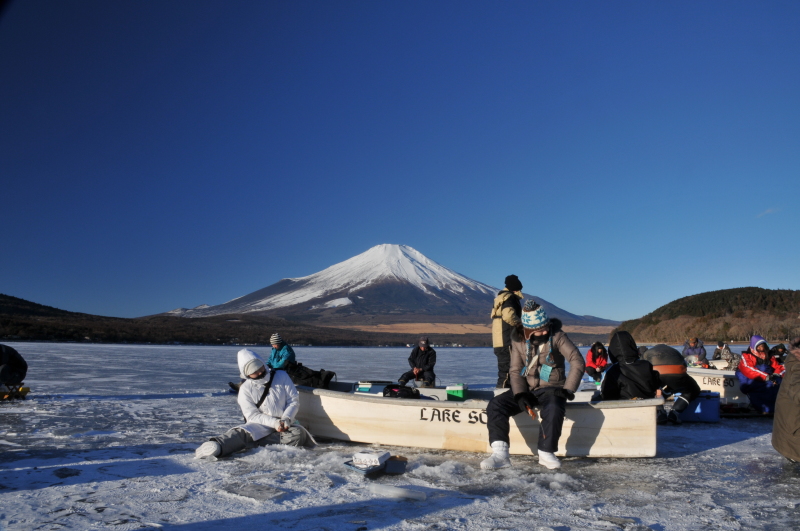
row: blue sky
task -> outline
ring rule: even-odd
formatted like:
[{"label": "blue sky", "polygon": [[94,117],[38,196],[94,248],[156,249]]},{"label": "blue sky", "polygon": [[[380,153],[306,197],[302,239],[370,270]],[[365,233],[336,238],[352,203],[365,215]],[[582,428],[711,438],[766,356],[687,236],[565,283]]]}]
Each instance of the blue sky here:
[{"label": "blue sky", "polygon": [[0,19],[0,170],[2,177],[0,292],[72,311],[130,317],[203,304],[218,304],[287,278],[308,275],[383,243],[406,244],[461,274],[498,287],[509,272],[521,276],[525,289],[569,311],[620,320],[638,317],[683,295],[744,286],[800,290],[796,202],[800,182],[800,2],[203,2],[16,1],[7,6]]}]

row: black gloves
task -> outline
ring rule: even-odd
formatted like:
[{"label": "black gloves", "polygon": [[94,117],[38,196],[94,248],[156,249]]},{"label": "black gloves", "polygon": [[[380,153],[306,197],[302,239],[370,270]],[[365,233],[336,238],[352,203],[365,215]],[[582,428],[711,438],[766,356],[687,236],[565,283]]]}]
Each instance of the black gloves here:
[{"label": "black gloves", "polygon": [[570,401],[574,400],[575,396],[573,392],[563,388],[557,388],[553,393],[554,396],[557,396],[563,398]]},{"label": "black gloves", "polygon": [[538,405],[538,400],[532,393],[528,392],[523,392],[514,395],[514,400],[516,401],[522,412],[527,412],[528,408],[533,409]]},{"label": "black gloves", "polygon": [[778,382],[780,378],[777,374],[770,374],[769,376],[769,380],[773,382]]}]

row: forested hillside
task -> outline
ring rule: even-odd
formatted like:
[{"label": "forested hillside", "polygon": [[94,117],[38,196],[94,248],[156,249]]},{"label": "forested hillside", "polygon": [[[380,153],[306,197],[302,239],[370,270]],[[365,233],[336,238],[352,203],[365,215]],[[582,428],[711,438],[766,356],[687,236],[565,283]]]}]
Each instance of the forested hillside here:
[{"label": "forested hillside", "polygon": [[639,319],[625,321],[616,330],[628,330],[638,342],[650,342],[683,343],[688,337],[696,336],[708,342],[717,341],[746,341],[753,334],[761,335],[772,341],[781,341],[800,335],[800,290],[773,290],[750,287],[707,292],[682,298],[661,307]]}]

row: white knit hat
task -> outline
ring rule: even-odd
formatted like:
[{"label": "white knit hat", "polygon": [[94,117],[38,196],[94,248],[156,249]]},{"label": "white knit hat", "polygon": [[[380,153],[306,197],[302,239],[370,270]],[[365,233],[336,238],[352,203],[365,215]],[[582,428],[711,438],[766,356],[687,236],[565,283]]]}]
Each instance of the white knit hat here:
[{"label": "white knit hat", "polygon": [[261,359],[257,358],[252,358],[244,364],[243,371],[244,375],[248,376],[257,372],[261,369],[265,367],[264,363]]},{"label": "white knit hat", "polygon": [[278,343],[278,345],[283,343],[283,340],[280,335],[276,332],[270,337],[270,344],[274,345]]}]

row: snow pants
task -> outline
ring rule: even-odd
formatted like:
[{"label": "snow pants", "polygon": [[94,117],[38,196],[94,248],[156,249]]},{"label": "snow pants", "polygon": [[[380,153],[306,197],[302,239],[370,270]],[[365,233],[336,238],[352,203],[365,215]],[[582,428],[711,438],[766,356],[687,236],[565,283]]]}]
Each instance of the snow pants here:
[{"label": "snow pants", "polygon": [[[435,375],[433,371],[423,371],[421,378],[424,382],[428,383],[431,387],[435,385]],[[408,371],[400,376],[397,382],[406,382],[410,381],[415,380],[415,376],[413,371]]]},{"label": "snow pants", "polygon": [[229,430],[221,436],[213,437],[210,439],[219,443],[221,447],[221,452],[218,457],[222,457],[231,454],[235,452],[273,444],[282,444],[292,446],[306,445],[307,437],[305,430],[296,426],[291,426],[287,432],[275,432],[258,440],[253,440],[252,436],[246,430],[239,428],[233,428]]},{"label": "snow pants", "polygon": [[748,384],[741,384],[741,389],[748,397],[752,406],[760,413],[774,413],[776,399],[780,387],[779,383],[768,385],[764,380],[756,380]]},{"label": "snow pants", "polygon": [[[537,446],[539,450],[555,453],[558,449],[558,441],[561,435],[566,409],[566,399],[556,396],[552,393],[556,388],[541,388],[532,391],[539,403],[539,418],[540,426]],[[510,418],[522,412],[514,398],[513,392],[509,390],[494,397],[489,403],[487,407],[489,438],[490,443],[497,441],[503,441],[509,444]]]},{"label": "snow pants", "polygon": [[509,374],[510,366],[510,345],[503,347],[494,347],[494,353],[497,358],[498,376],[496,388],[510,388]]}]

